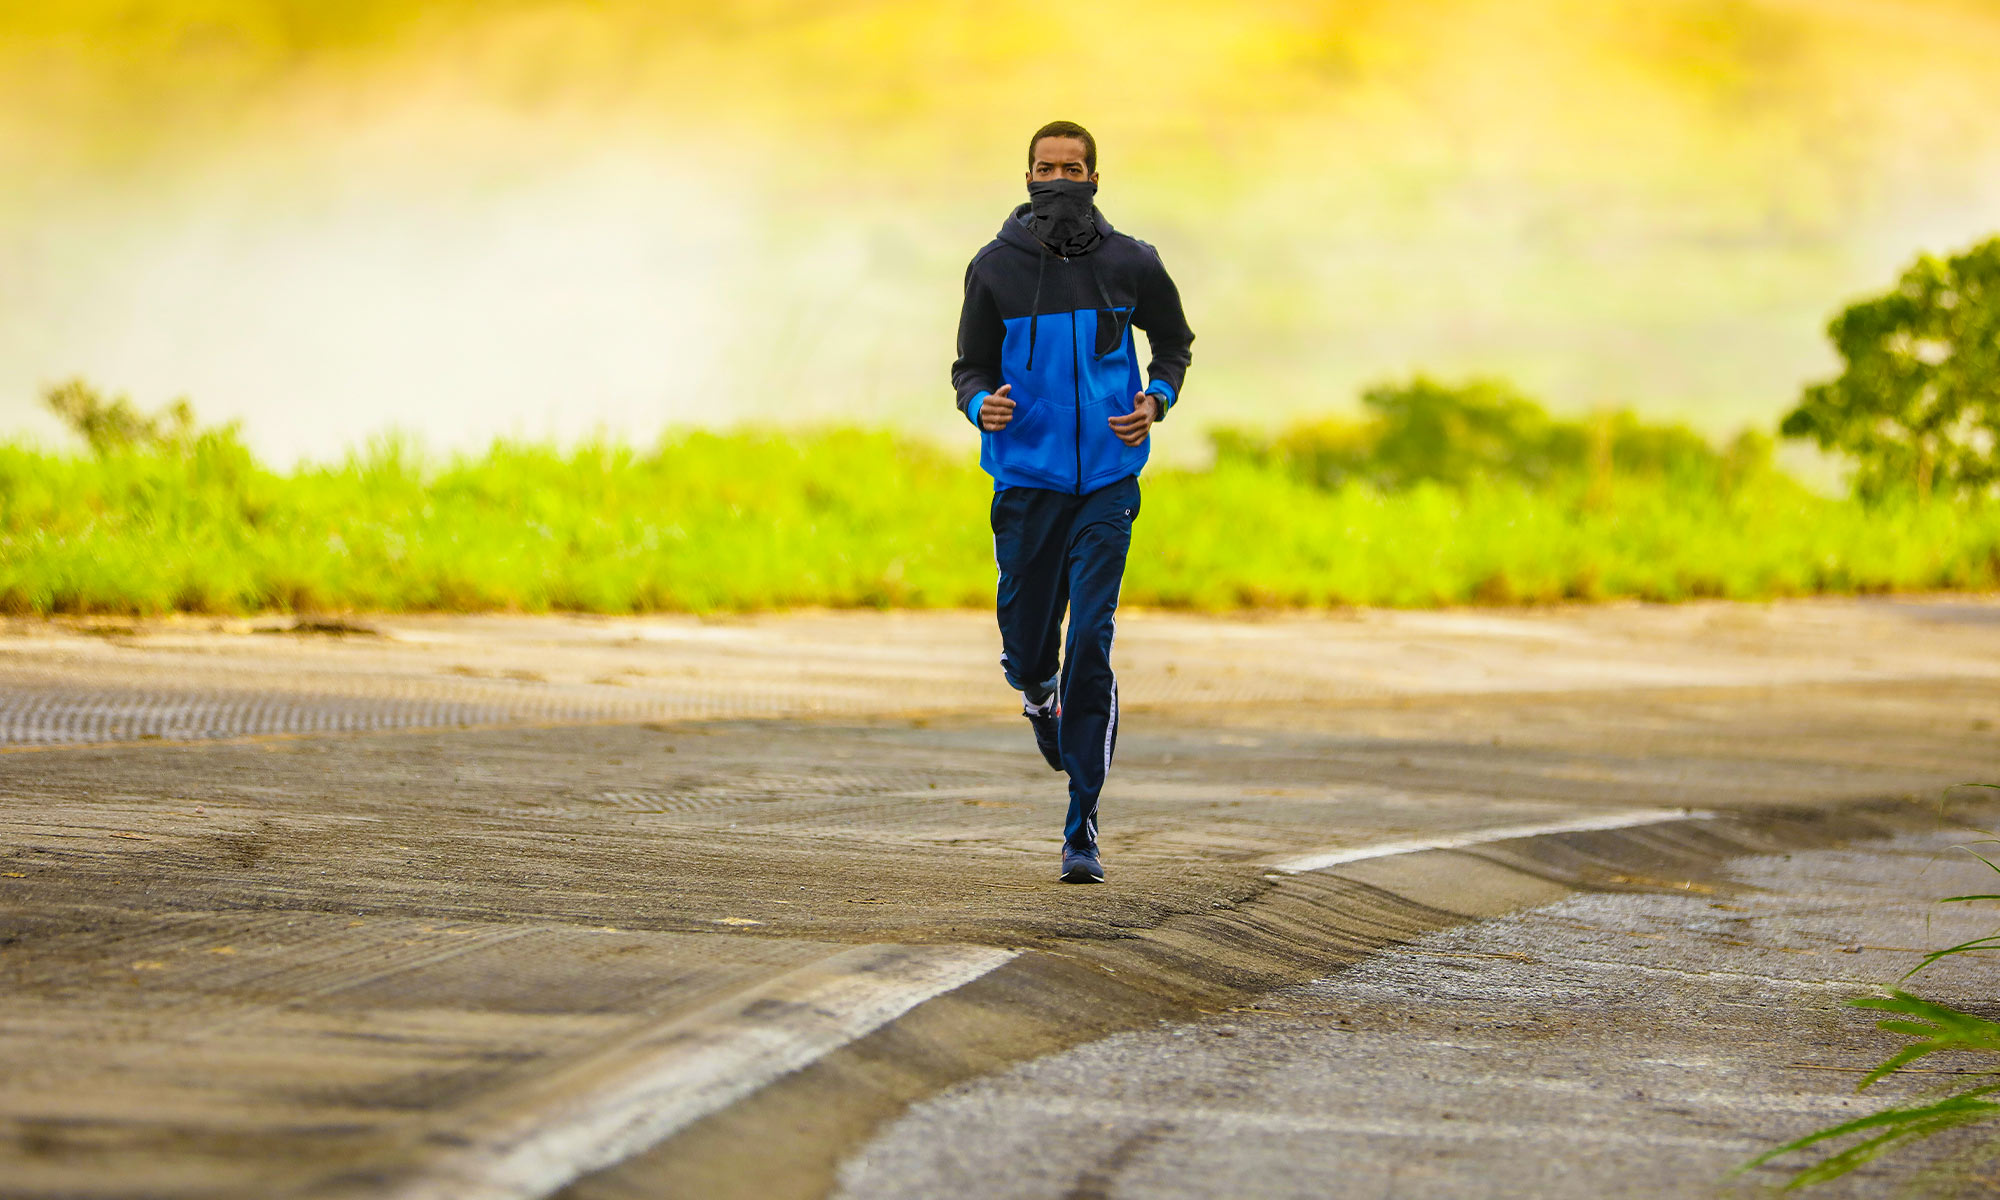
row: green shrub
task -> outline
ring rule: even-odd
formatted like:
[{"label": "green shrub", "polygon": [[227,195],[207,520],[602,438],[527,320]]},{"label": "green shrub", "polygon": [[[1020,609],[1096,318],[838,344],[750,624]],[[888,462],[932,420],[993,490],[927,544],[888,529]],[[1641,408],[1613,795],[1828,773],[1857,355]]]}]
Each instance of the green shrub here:
[{"label": "green shrub", "polygon": [[1297,423],[1269,437],[1241,429],[1220,429],[1210,434],[1218,460],[1279,467],[1302,481],[1330,490],[1355,482],[1394,492],[1430,482],[1461,489],[1479,481],[1545,488],[1587,479],[1602,486],[1613,477],[1671,478],[1690,486],[1727,488],[1768,466],[1771,444],[1759,434],[1746,433],[1724,452],[1684,425],[1647,424],[1628,411],[1603,414],[1587,421],[1560,421],[1505,383],[1484,379],[1451,386],[1420,375],[1406,383],[1377,385],[1361,397],[1367,416],[1357,421],[1322,419]]},{"label": "green shrub", "polygon": [[75,432],[85,439],[92,452],[101,455],[133,450],[188,449],[197,438],[194,414],[187,398],[179,398],[154,415],[142,414],[124,394],[109,400],[80,377],[46,389],[42,396],[47,407]]},{"label": "green shrub", "polygon": [[[249,612],[263,610],[715,611],[807,606],[936,607],[990,605],[994,580],[986,511],[992,490],[970,443],[948,449],[888,432],[844,429],[675,433],[647,449],[600,441],[570,448],[499,441],[483,452],[435,460],[397,437],[380,438],[338,462],[274,472],[255,460],[230,427],[198,431],[191,416],[165,421],[136,415],[102,420],[90,455],[55,454],[0,442],[0,611],[19,613]],[[1686,430],[1616,414],[1584,424],[1557,422],[1497,384],[1457,390],[1422,382],[1371,392],[1372,422],[1303,424],[1273,439],[1240,438],[1209,471],[1153,471],[1122,594],[1131,603],[1218,611],[1250,606],[1536,603],[1630,597],[1662,601],[1994,586],[2000,565],[2000,505],[1923,504],[1893,496],[1871,506],[1817,497],[1768,465],[1769,442],[1751,436],[1720,452]]]},{"label": "green shrub", "polygon": [[[195,446],[74,457],[0,444],[0,610],[21,613],[252,612],[262,610],[568,610],[602,612],[754,610],[802,606],[985,607],[994,585],[987,507],[992,490],[969,445],[950,450],[885,432],[824,429],[677,434],[645,449],[601,442],[570,448],[504,442],[447,460],[428,459],[397,439],[382,439],[338,462],[273,473],[230,439],[197,439]],[[1123,593],[1129,603],[1217,611],[1252,606],[1538,603],[1632,597],[1661,601],[1993,586],[2000,559],[2000,507],[1890,500],[1873,506],[1815,496],[1775,470],[1752,474],[1732,489],[1687,485],[1670,473],[1549,482],[1475,478],[1458,487],[1428,480],[1391,492],[1360,481],[1321,488],[1276,465],[1227,459],[1210,470],[1150,472]]]}]

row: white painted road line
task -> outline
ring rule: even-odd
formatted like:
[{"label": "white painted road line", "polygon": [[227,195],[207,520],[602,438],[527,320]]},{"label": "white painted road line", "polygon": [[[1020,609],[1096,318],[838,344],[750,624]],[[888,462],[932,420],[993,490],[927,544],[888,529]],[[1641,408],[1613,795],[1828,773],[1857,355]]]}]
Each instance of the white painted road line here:
[{"label": "white painted road line", "polygon": [[[617,1046],[497,1097],[494,1111],[438,1133],[455,1146],[394,1187],[354,1193],[393,1200],[533,1200],[655,1145],[694,1122],[880,1028],[925,1001],[973,981],[1017,956],[1015,951],[974,946],[901,946],[878,944],[847,950],[629,1038]],[[1370,859],[1555,834],[1623,828],[1713,816],[1705,812],[1645,809],[1330,850],[1273,864],[1273,871],[1294,874]]]},{"label": "white painted road line", "polygon": [[495,1098],[504,1108],[447,1131],[456,1148],[423,1165],[415,1176],[387,1189],[371,1186],[355,1194],[409,1200],[522,1200],[545,1196],[582,1176],[641,1152],[700,1119],[888,1023],[917,1005],[984,975],[1012,958],[1014,951],[973,946],[877,946],[858,947],[804,967],[708,1008],[651,1028],[589,1059]]},{"label": "white painted road line", "polygon": [[1365,860],[1435,850],[1461,849],[1495,842],[1557,834],[1620,829],[1675,821],[1705,819],[1715,815],[1707,811],[1684,810],[1632,809],[1549,822],[1495,827],[1417,839],[1327,850],[1270,864],[1270,871],[1285,874],[1298,874]]}]

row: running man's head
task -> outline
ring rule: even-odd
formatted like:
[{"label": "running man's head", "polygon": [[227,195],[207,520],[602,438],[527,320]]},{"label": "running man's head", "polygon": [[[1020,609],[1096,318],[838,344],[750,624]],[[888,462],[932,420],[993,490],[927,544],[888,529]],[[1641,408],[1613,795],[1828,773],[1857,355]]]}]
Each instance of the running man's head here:
[{"label": "running man's head", "polygon": [[1098,180],[1095,139],[1083,126],[1069,121],[1054,121],[1042,127],[1031,138],[1028,157],[1027,183],[1060,180],[1094,183]]}]

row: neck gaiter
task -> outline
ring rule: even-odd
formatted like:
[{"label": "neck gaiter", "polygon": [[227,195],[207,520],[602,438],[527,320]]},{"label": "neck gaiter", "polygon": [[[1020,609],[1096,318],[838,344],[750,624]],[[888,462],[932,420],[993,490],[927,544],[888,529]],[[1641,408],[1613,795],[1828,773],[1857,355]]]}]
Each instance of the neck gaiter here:
[{"label": "neck gaiter", "polygon": [[1100,238],[1093,215],[1093,201],[1098,187],[1095,183],[1070,180],[1032,181],[1028,186],[1031,210],[1026,222],[1037,238],[1059,255],[1070,257],[1090,251]]}]

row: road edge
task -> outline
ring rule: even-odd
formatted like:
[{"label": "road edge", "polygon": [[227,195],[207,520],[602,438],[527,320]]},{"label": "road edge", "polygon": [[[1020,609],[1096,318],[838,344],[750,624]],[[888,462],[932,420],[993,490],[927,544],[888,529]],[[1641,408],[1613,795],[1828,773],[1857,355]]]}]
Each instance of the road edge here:
[{"label": "road edge", "polygon": [[877,1028],[625,1160],[582,1177],[555,1194],[561,1200],[611,1200],[671,1196],[805,1198],[829,1195],[845,1157],[910,1106],[958,1083],[1118,1032],[1227,1010],[1276,989],[1323,976],[1428,933],[1519,912],[1586,891],[1728,892],[1728,864],[1743,857],[1823,849],[2000,815],[2000,800],[1972,796],[1951,805],[1887,796],[1838,806],[1672,814],[1661,820],[1535,832],[1471,845],[1415,846],[1295,873],[1273,871],[1251,898],[1109,940],[1079,941],[1018,953],[997,968],[913,1007]]}]

